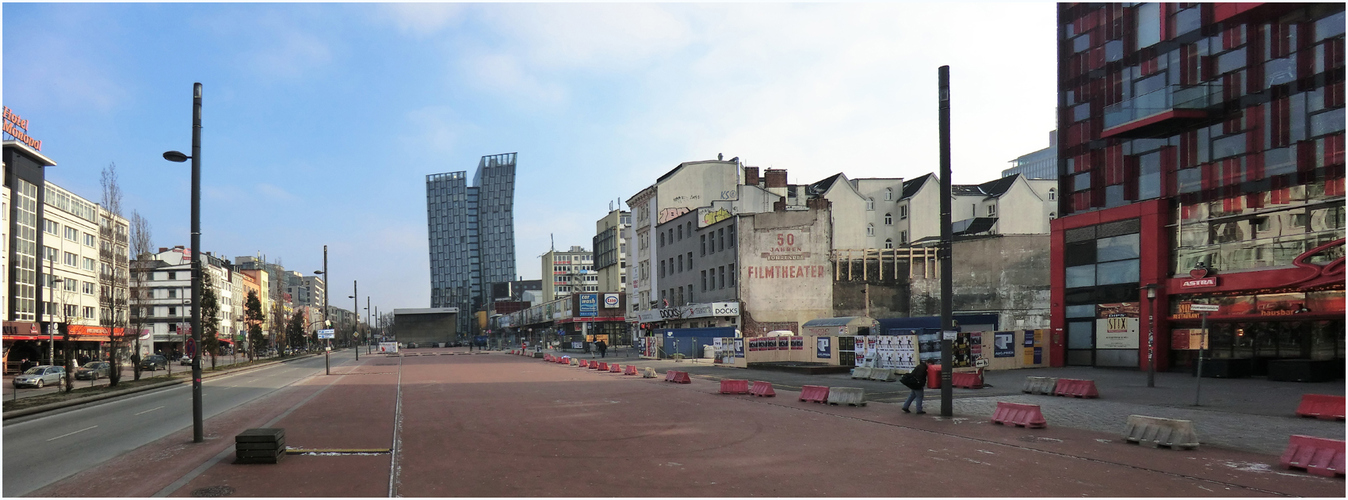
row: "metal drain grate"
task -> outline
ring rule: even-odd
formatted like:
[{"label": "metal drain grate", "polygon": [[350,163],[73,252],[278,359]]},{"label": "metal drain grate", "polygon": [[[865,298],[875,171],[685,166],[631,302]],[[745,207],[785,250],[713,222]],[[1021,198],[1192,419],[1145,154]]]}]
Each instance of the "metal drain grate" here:
[{"label": "metal drain grate", "polygon": [[222,485],[196,489],[191,492],[190,496],[195,497],[224,497],[232,495],[235,491],[235,489],[231,487]]}]

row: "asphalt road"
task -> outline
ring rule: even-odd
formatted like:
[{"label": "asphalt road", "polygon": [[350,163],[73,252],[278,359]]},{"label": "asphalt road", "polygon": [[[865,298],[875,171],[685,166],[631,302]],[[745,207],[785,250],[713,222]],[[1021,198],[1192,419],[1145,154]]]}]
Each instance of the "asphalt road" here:
[{"label": "asphalt road", "polygon": [[[20,496],[132,450],[192,425],[192,387],[190,383],[123,398],[117,398],[5,422],[3,430],[3,497]],[[207,419],[309,377],[325,373],[324,357],[316,356],[203,380],[203,418]],[[330,356],[333,367],[353,360],[353,351],[345,350]]]},{"label": "asphalt road", "polygon": [[[13,379],[18,375],[16,373],[3,376],[3,387],[0,387],[5,401],[16,399],[16,391],[18,399],[53,393],[63,389],[63,385],[47,385],[40,389],[31,387],[17,388],[13,385]],[[171,363],[171,370],[146,371],[142,372],[142,379],[158,376],[166,376],[172,374],[180,374],[191,371],[191,367],[182,365],[176,360]],[[107,377],[103,377],[96,380],[82,380],[76,379],[73,384],[76,389],[93,386],[103,386],[109,383]],[[246,357],[242,356],[235,358],[231,356],[222,356],[216,360],[216,366],[225,366],[235,363],[243,363],[247,361]],[[123,370],[123,380],[128,381],[134,379],[134,372],[127,363]],[[211,367],[209,358],[203,358],[203,369]]]}]

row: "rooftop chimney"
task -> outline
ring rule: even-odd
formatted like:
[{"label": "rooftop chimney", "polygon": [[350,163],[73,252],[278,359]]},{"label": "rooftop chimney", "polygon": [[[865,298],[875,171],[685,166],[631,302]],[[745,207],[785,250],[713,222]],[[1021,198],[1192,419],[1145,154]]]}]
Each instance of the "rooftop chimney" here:
[{"label": "rooftop chimney", "polygon": [[787,171],[784,169],[772,169],[770,168],[763,171],[766,179],[766,188],[787,188]]},{"label": "rooftop chimney", "polygon": [[743,166],[744,174],[744,185],[755,186],[759,184],[759,167]]}]

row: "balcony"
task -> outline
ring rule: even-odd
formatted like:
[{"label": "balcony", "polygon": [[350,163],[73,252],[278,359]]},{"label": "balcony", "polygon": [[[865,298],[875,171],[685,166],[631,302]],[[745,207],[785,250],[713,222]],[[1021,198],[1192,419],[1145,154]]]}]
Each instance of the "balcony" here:
[{"label": "balcony", "polygon": [[1148,137],[1167,134],[1176,128],[1208,117],[1207,109],[1220,101],[1221,86],[1208,85],[1186,86],[1171,85],[1107,107],[1104,116],[1104,128],[1100,137]]}]

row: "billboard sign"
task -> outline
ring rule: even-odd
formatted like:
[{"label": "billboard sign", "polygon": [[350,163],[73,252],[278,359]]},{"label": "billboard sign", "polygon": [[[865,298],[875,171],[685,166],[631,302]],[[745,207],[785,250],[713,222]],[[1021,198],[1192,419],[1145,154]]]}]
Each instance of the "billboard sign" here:
[{"label": "billboard sign", "polygon": [[583,317],[593,317],[597,316],[599,297],[598,299],[598,294],[579,294],[579,312],[578,316]]}]

